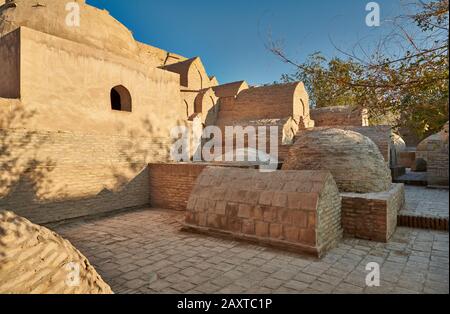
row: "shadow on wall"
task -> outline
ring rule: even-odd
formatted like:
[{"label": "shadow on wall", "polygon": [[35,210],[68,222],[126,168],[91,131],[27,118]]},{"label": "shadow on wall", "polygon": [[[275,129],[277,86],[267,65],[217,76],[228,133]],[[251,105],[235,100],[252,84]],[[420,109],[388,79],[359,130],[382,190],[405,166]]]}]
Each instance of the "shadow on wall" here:
[{"label": "shadow on wall", "polygon": [[[16,191],[21,192],[28,190],[37,196],[46,196],[43,187],[53,184],[49,175],[57,164],[49,158],[41,159],[37,156],[37,152],[43,140],[37,136],[37,132],[29,131],[22,128],[35,114],[33,111],[26,110],[18,102],[14,101],[8,112],[4,113],[0,116],[0,208],[7,207],[9,196]],[[11,211],[15,208],[9,208]]]},{"label": "shadow on wall", "polygon": [[162,139],[148,137],[153,131],[149,120],[142,121],[147,131],[145,135],[130,131],[129,136],[95,136],[63,132],[29,131],[22,127],[29,125],[35,113],[27,110],[14,100],[9,104],[12,109],[0,116],[0,209],[10,210],[36,223],[40,224],[108,212],[121,209],[141,207],[149,204],[148,162],[158,160],[164,161],[163,156],[168,156],[166,146]]},{"label": "shadow on wall", "polygon": [[[7,196],[0,200],[0,208],[10,209],[19,215],[39,224],[60,221],[68,219],[92,215],[122,209],[141,206],[146,204],[139,204],[131,205],[135,202],[134,191],[141,191],[146,194],[146,189],[142,187],[142,183],[148,179],[147,168],[145,168],[133,179],[120,187],[120,190],[116,191],[110,190],[106,188],[96,195],[76,198],[70,197],[65,198],[61,195],[58,200],[50,201],[45,200],[41,201],[37,196],[35,182],[31,182],[27,176],[21,176],[18,182],[12,187],[11,191]],[[129,202],[130,206],[117,206],[117,204],[123,204]]]}]

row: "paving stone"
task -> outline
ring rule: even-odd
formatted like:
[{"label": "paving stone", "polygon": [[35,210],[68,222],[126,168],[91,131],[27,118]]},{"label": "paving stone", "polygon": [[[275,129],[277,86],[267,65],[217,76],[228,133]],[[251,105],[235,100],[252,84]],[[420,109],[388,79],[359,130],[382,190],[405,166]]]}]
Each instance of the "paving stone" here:
[{"label": "paving stone", "polygon": [[307,274],[303,273],[298,273],[294,278],[295,280],[306,283],[310,283],[314,282],[317,278],[317,277]]},{"label": "paving stone", "polygon": [[308,284],[303,282],[294,280],[291,280],[283,284],[283,286],[294,290],[298,292],[300,292],[308,288]]},{"label": "paving stone", "polygon": [[185,293],[190,290],[194,288],[196,286],[188,282],[184,281],[185,282],[181,282],[171,285],[171,288],[182,293]]},{"label": "paving stone", "polygon": [[[93,220],[77,220],[55,227],[56,231],[69,240],[95,264],[99,272],[116,293],[299,293],[448,293],[449,269],[449,234],[442,232],[403,228],[398,228],[390,243],[378,243],[353,239],[343,239],[336,249],[331,250],[322,260],[296,254],[264,248],[249,244],[180,232],[183,213],[155,209],[131,211]],[[365,267],[368,261],[381,261],[381,287],[367,288],[364,280],[367,274]],[[114,237],[122,237],[123,241],[108,241]]]},{"label": "paving stone", "polygon": [[273,290],[274,290],[280,287],[284,282],[284,281],[273,278],[269,277],[271,278],[264,279],[266,280],[261,281],[260,285],[264,287],[269,288]]}]

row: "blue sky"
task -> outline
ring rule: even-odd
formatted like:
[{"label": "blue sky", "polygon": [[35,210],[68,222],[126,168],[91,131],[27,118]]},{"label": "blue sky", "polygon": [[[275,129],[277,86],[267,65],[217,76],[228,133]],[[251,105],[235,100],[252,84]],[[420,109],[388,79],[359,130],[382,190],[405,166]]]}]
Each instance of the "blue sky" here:
[{"label": "blue sky", "polygon": [[[265,48],[264,43],[271,32],[273,38],[283,40],[286,52],[297,61],[303,61],[306,56],[316,51],[322,51],[328,58],[339,54],[332,43],[341,48],[350,48],[363,38],[367,43],[369,39],[376,39],[383,30],[383,25],[379,28],[368,28],[365,23],[367,0],[187,0],[154,1],[150,0],[86,0],[89,4],[106,9],[117,19],[127,26],[138,40],[187,57],[200,56],[209,74],[216,75],[221,83],[231,82],[244,79],[253,84],[270,83],[279,79],[283,73],[289,73],[293,71],[292,67],[281,62]],[[403,0],[377,0],[381,8],[381,19],[386,20],[398,14]]]}]

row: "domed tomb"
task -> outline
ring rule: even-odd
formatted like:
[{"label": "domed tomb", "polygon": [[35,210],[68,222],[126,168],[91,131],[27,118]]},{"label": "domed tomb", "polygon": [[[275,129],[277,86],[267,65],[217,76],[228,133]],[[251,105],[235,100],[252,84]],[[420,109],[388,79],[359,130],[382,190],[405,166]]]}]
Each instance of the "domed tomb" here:
[{"label": "domed tomb", "polygon": [[86,4],[84,0],[79,0],[75,2],[79,5],[80,25],[70,26],[67,22],[69,12],[76,14],[77,8],[67,6],[67,1],[53,0],[8,0],[4,5],[0,7],[0,37],[20,27],[25,27],[51,35],[90,46],[99,49],[130,57],[138,57],[139,52],[139,48],[130,31],[122,24],[115,19],[105,10],[101,10]]},{"label": "domed tomb", "polygon": [[444,126],[441,132],[435,134],[430,136],[422,141],[417,147],[417,158],[421,158],[428,162],[428,154],[431,152],[443,152],[448,150],[449,137],[448,134],[449,123],[447,122]]},{"label": "domed tomb", "polygon": [[399,165],[400,157],[401,153],[405,151],[406,149],[406,144],[402,137],[396,133],[392,133],[391,136],[391,159],[390,164],[391,162],[391,167],[395,167],[398,163]]},{"label": "domed tomb", "polygon": [[112,294],[111,289],[102,279],[86,258],[65,239],[45,228],[34,224],[29,221],[10,212],[0,210],[0,294]]},{"label": "domed tomb", "polygon": [[330,128],[315,128],[300,132],[297,140],[290,150],[286,161],[283,166],[282,170],[329,170],[332,174],[341,192],[370,193],[381,192],[389,190],[392,180],[390,172],[378,148],[374,142],[361,134],[356,132]]}]

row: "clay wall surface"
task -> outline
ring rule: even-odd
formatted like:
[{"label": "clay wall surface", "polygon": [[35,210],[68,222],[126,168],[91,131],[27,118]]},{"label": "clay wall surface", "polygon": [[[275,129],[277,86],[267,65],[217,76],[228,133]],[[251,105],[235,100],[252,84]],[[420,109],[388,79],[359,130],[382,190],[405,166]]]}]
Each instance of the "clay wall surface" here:
[{"label": "clay wall surface", "polygon": [[[36,223],[49,222],[148,204],[149,182],[146,168],[149,162],[169,162],[169,153],[172,143],[170,132],[173,127],[186,124],[186,108],[180,104],[179,75],[158,69],[150,69],[141,63],[90,47],[26,28],[20,27],[20,37],[21,101],[0,99],[0,136],[2,149],[5,153],[0,156],[1,179],[0,206],[12,210]],[[117,85],[123,85],[129,90],[132,100],[132,112],[116,111],[111,109],[110,90]]]},{"label": "clay wall surface", "polygon": [[[169,136],[171,128],[186,121],[186,108],[182,106],[177,75],[160,69],[149,69],[140,63],[70,41],[21,27],[21,100],[28,110],[34,111],[34,117],[27,122],[27,129],[67,131],[96,134],[134,135],[138,136],[155,135],[162,137]],[[132,112],[111,111],[110,90],[117,85],[122,85],[129,90],[132,100]]]},{"label": "clay wall surface", "polygon": [[315,121],[315,127],[326,127],[355,126],[369,126],[367,110],[361,109],[357,109],[347,106],[336,106],[334,107],[329,107],[317,108],[311,109],[311,119]]},{"label": "clay wall surface", "polygon": [[220,85],[213,87],[213,89],[217,97],[221,98],[236,97],[240,92],[244,90],[249,89],[249,85],[244,81],[237,81],[239,82],[234,82]]},{"label": "clay wall surface", "polygon": [[201,61],[200,57],[196,57],[183,61],[163,66],[161,69],[170,72],[178,74],[180,78],[179,81],[182,90],[185,89],[196,91],[200,91],[207,88],[211,87],[211,82]]},{"label": "clay wall surface", "polygon": [[149,173],[149,198],[151,207],[156,208],[179,210],[186,210],[187,204],[191,193],[195,185],[196,180],[206,166],[206,164],[150,164],[148,169]]},{"label": "clay wall surface", "polygon": [[221,111],[220,109],[218,123],[224,125],[232,122],[236,122],[244,120],[275,119],[287,118],[292,117],[299,123],[302,116],[309,124],[309,98],[302,83],[292,83],[288,84],[284,84],[251,88],[242,90],[236,97],[226,97],[223,106],[220,98]]},{"label": "clay wall surface", "polygon": [[[0,129],[0,150],[4,153],[0,154],[0,208],[6,208],[36,223],[46,223],[122,209],[149,205],[149,183],[147,165],[151,162],[169,162],[169,151],[161,148],[170,146],[166,138],[148,137],[129,137],[117,135],[105,135],[74,133],[75,132],[33,131],[21,129]],[[15,118],[10,116],[10,120]]]}]

